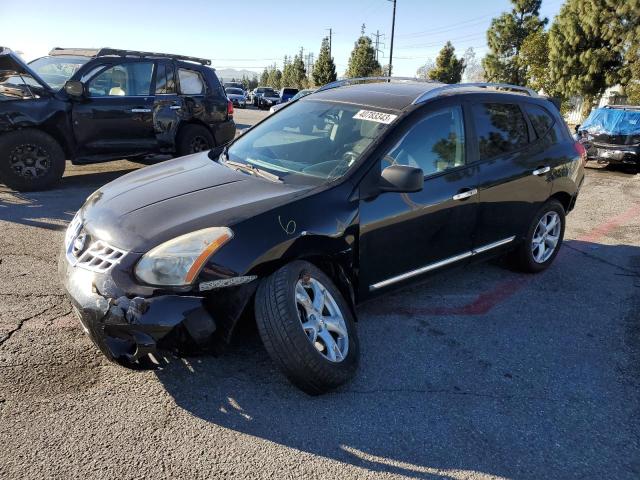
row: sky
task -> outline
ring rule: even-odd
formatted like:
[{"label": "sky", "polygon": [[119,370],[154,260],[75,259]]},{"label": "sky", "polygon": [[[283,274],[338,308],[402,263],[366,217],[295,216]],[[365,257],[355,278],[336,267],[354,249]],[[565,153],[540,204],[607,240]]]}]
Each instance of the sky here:
[{"label": "sky", "polygon": [[[333,28],[332,52],[339,76],[344,75],[351,51],[364,23],[368,35],[381,32],[380,64],[388,63],[391,32],[392,2],[388,0],[323,0],[319,2],[280,0],[269,2],[262,0],[247,0],[240,2],[209,0],[156,1],[144,0],[110,0],[106,2],[91,2],[71,0],[17,2],[10,0],[0,0],[0,45],[22,52],[25,59],[30,60],[45,55],[54,47],[106,47],[171,53],[210,58],[216,69],[236,68],[259,72],[275,62],[282,68],[283,55],[294,55],[304,47],[305,56],[310,50],[317,57],[322,39]],[[487,53],[486,32],[492,17],[510,9],[509,0],[397,0],[396,22],[393,60],[395,76],[415,76],[417,69],[429,58],[434,58],[447,40],[452,42],[460,57],[468,47],[473,47],[479,58]],[[551,20],[558,13],[563,0],[543,0],[541,14]]]}]

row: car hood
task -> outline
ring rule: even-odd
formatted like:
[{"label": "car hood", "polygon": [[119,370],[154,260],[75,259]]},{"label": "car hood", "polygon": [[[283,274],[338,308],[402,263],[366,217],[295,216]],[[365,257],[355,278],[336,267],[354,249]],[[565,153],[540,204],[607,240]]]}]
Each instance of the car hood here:
[{"label": "car hood", "polygon": [[29,75],[41,85],[47,91],[52,92],[51,87],[16,54],[9,48],[0,46],[0,76],[3,72],[7,72],[6,75],[10,75],[11,71],[14,74],[25,74]]},{"label": "car hood", "polygon": [[129,251],[144,252],[167,240],[192,231],[215,226],[229,226],[280,205],[307,193],[313,187],[278,183],[235,171],[212,160],[203,152],[144,168],[126,175],[104,186],[92,194],[80,211],[80,218],[86,230],[93,238],[105,241],[112,245]]}]

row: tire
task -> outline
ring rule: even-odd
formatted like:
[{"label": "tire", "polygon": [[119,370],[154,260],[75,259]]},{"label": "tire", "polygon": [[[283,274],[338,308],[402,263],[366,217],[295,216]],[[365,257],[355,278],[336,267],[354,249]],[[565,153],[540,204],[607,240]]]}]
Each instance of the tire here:
[{"label": "tire", "polygon": [[[510,260],[514,267],[521,271],[529,273],[538,273],[544,271],[552,264],[560,249],[563,241],[565,228],[565,213],[564,208],[559,201],[553,199],[546,202],[534,217],[528,230],[525,240],[521,244],[512,254]],[[538,228],[543,218],[545,218],[549,224],[554,217],[560,224],[557,228],[551,229],[551,235],[545,235],[543,242],[536,241],[537,246],[544,244],[544,249],[538,248],[534,250],[534,239],[540,239]],[[541,256],[541,251],[547,252],[553,242],[546,240],[557,238],[553,250],[550,254],[544,253]]]},{"label": "tire", "polygon": [[59,182],[63,175],[65,168],[65,154],[62,148],[54,138],[41,130],[33,129],[24,129],[6,133],[0,136],[0,181],[16,191],[35,191],[49,188]]},{"label": "tire", "polygon": [[177,140],[177,155],[182,156],[209,150],[215,146],[215,141],[210,131],[205,127],[201,125],[190,124],[183,127],[180,131]]},{"label": "tire", "polygon": [[[257,290],[255,302],[256,320],[260,335],[267,351],[276,365],[294,385],[310,395],[319,395],[332,390],[350,380],[356,372],[359,359],[359,342],[350,308],[332,281],[319,269],[306,261],[294,261],[264,279]],[[322,308],[314,310],[332,315],[307,315],[308,311],[298,299],[305,298],[312,303],[317,285],[324,288],[328,294]],[[338,318],[342,316],[343,323],[333,321],[314,323],[317,319]],[[334,349],[328,350],[327,335],[334,339]],[[303,320],[306,325],[316,324],[307,332],[303,326]],[[299,294],[299,287],[308,292],[306,297]],[[346,332],[346,336],[338,334],[338,330]]]}]

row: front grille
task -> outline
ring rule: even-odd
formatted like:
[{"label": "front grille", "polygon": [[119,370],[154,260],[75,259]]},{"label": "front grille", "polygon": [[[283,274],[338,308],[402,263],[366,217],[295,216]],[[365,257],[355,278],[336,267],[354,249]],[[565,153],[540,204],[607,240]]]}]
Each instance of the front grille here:
[{"label": "front grille", "polygon": [[99,273],[105,273],[121,260],[125,256],[126,252],[111,246],[102,241],[99,240],[92,243],[86,251],[77,259],[76,266]]},{"label": "front grille", "polygon": [[88,247],[84,245],[92,240],[86,233],[83,228],[79,216],[76,216],[68,227],[65,238],[65,243],[66,257],[70,264],[75,266],[99,273],[105,273],[124,258],[127,252],[118,248],[112,246],[101,240],[96,240],[90,243]]}]

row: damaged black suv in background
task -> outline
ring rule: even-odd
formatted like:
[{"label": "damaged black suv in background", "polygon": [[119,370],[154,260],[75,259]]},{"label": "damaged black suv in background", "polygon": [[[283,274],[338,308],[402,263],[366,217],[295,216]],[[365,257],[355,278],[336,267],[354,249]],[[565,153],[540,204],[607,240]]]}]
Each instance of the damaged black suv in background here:
[{"label": "damaged black suv in background", "polygon": [[53,49],[49,55],[26,64],[9,49],[0,47],[0,182],[20,191],[38,190],[53,186],[63,176],[66,158],[77,164],[92,163],[157,154],[186,155],[226,144],[235,136],[233,109],[208,59],[156,53],[109,49]]},{"label": "damaged black suv in background", "polygon": [[110,360],[134,368],[166,361],[162,350],[183,351],[228,342],[240,318],[255,319],[264,345],[274,362],[295,385],[312,395],[325,392],[351,379],[358,365],[359,345],[354,321],[356,304],[442,268],[505,254],[524,272],[541,272],[554,261],[563,240],[566,214],[573,209],[584,175],[585,150],[574,141],[554,104],[523,87],[487,84],[451,85],[415,81],[395,82],[386,78],[339,81],[287,105],[237,138],[229,145],[137,170],[104,186],[90,196],[69,225],[59,262],[61,278],[85,331]]}]

